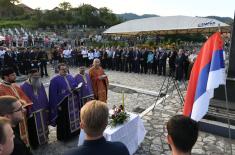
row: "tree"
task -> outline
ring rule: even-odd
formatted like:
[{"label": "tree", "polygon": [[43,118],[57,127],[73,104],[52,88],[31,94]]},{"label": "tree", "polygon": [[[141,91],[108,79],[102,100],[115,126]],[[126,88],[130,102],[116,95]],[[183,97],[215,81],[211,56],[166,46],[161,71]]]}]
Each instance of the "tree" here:
[{"label": "tree", "polygon": [[85,26],[96,28],[102,26],[111,26],[120,23],[121,21],[111,10],[105,7],[98,9],[95,7],[89,4],[84,4],[79,6],[75,8],[71,8],[71,4],[68,2],[64,2],[60,4],[59,5],[60,9],[50,10],[46,10],[48,11],[44,12],[39,8],[33,10],[35,11],[31,12],[24,11],[24,9],[15,4],[19,3],[22,0],[0,0],[0,14],[1,20],[28,20],[36,26],[43,27],[52,26],[52,27],[56,26],[73,25],[87,25]]},{"label": "tree", "polygon": [[[8,0],[0,0],[0,8],[2,9],[8,7],[6,8],[10,8],[13,4]],[[1,10],[0,9],[0,11],[1,11]]]},{"label": "tree", "polygon": [[40,21],[43,15],[42,10],[41,12],[41,8],[37,7],[39,8],[37,8],[34,10],[34,14],[35,20],[36,20]]},{"label": "tree", "polygon": [[113,11],[105,7],[103,7],[99,9],[99,13],[100,19],[102,23],[102,25],[109,26],[116,25],[114,24],[118,24],[122,21],[113,13],[111,12]]},{"label": "tree", "polygon": [[101,25],[99,23],[98,9],[89,4],[84,4],[80,6],[77,9],[77,15],[79,15],[79,21],[81,22],[80,24],[84,25],[93,26],[97,26]]},{"label": "tree", "polygon": [[6,18],[13,17],[15,18],[17,16],[23,15],[24,11],[21,7],[20,9],[17,5],[14,5],[20,2],[20,0],[0,0],[0,14],[1,18]]},{"label": "tree", "polygon": [[59,4],[59,6],[62,10],[67,11],[65,10],[70,10],[72,7],[70,3],[68,2],[63,2]]}]

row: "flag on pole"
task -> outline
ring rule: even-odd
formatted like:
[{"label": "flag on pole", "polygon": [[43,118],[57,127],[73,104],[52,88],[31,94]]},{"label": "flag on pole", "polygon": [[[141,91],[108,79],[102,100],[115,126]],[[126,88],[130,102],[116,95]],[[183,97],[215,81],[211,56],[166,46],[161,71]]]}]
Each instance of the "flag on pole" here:
[{"label": "flag on pole", "polygon": [[214,95],[214,89],[220,87],[218,86],[225,83],[225,71],[224,58],[223,41],[219,32],[216,32],[205,42],[200,51],[192,69],[188,86],[184,105],[183,114],[190,117],[196,121],[200,121],[207,112],[208,110],[210,100]]}]

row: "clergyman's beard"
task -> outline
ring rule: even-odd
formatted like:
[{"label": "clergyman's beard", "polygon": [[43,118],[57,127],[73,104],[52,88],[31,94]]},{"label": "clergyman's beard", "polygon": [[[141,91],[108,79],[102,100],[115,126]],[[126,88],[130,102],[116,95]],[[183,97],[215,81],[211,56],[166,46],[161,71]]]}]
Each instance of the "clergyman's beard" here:
[{"label": "clergyman's beard", "polygon": [[82,75],[85,75],[85,71],[80,71],[81,76]]},{"label": "clergyman's beard", "polygon": [[41,84],[41,80],[38,78],[31,78],[31,84],[33,88],[34,93],[38,94],[39,89],[40,91]]}]

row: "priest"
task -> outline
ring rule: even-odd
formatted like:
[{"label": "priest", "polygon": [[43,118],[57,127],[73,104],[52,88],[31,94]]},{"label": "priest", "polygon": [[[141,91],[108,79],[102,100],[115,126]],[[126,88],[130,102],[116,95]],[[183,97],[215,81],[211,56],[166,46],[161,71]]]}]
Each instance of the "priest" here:
[{"label": "priest", "polygon": [[98,100],[102,101],[106,103],[107,101],[107,96],[108,86],[109,84],[107,76],[104,72],[104,71],[100,65],[100,60],[98,59],[94,59],[93,64],[94,65],[90,68],[89,73],[92,83],[93,90],[94,94],[94,98],[97,100]]},{"label": "priest", "polygon": [[24,82],[21,86],[21,88],[28,97],[33,103],[32,107],[31,108],[28,113],[28,122],[29,138],[30,146],[35,149],[40,145],[45,144],[48,142],[48,133],[49,135],[48,125],[49,119],[48,121],[49,104],[45,89],[40,79],[40,73],[39,73],[37,68],[33,68],[35,69],[31,69],[28,80]]},{"label": "priest", "polygon": [[92,100],[94,99],[94,95],[93,93],[91,81],[90,76],[86,73],[85,72],[85,68],[86,67],[82,66],[79,68],[79,72],[75,77],[75,81],[76,79],[77,84],[82,83],[81,92],[80,90],[81,96],[82,102],[81,100],[82,105],[81,107],[88,101]]},{"label": "priest", "polygon": [[[20,99],[21,102],[23,107],[24,107],[28,112],[32,104],[31,100],[27,97],[20,87],[15,84],[16,76],[16,74],[12,68],[6,68],[2,71],[2,75],[1,75],[3,80],[0,84],[0,96],[5,96],[7,95],[17,97],[15,98]],[[27,126],[27,120],[26,115],[24,115],[24,119],[20,124],[19,122],[19,127],[17,127],[17,131],[19,135],[20,133],[21,138],[28,147],[29,147],[28,133]]]},{"label": "priest", "polygon": [[50,117],[51,125],[53,126],[57,126],[57,139],[61,141],[66,141],[78,135],[80,131],[80,124],[79,126],[80,121],[79,120],[80,104],[81,98],[80,100],[79,90],[76,88],[77,84],[74,78],[69,74],[68,75],[68,70],[66,64],[62,63],[58,65],[59,75],[57,75],[51,79],[49,87],[49,97],[50,113]]}]

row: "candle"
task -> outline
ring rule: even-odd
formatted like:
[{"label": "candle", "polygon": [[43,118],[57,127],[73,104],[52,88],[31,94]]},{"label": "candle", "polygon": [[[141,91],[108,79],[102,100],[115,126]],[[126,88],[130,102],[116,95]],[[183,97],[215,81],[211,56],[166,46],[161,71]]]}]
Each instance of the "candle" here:
[{"label": "candle", "polygon": [[122,91],[122,100],[123,112],[124,110],[124,91]]}]

